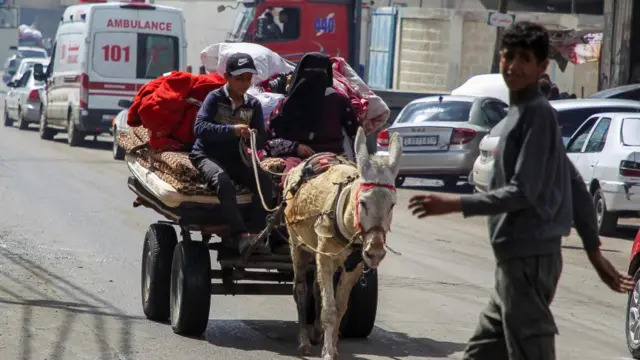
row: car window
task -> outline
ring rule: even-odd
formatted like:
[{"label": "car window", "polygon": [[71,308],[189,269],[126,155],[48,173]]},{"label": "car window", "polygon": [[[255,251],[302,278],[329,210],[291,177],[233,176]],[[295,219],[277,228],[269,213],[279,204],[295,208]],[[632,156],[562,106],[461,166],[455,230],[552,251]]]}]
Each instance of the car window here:
[{"label": "car window", "polygon": [[611,106],[605,106],[603,107],[595,107],[581,108],[565,109],[557,111],[558,117],[558,122],[561,128],[561,133],[563,137],[571,137],[584,121],[591,116],[595,114],[609,112],[638,112],[639,108],[632,106],[619,106],[615,107]]},{"label": "car window", "polygon": [[567,152],[580,152],[591,130],[594,126],[598,118],[594,117],[589,119],[585,123],[578,131],[568,144],[567,148]]},{"label": "car window", "polygon": [[455,122],[468,122],[469,120],[470,113],[472,102],[458,101],[450,101],[434,102],[424,102],[411,104],[406,107],[403,112],[402,117],[398,119],[396,123],[419,123],[440,121]]},{"label": "car window", "polygon": [[500,121],[506,117],[508,106],[501,102],[489,100],[483,103],[481,107],[483,115],[485,119],[486,123],[492,127],[496,126]]},{"label": "car window", "polygon": [[610,126],[611,120],[610,118],[602,118],[595,127],[589,139],[585,148],[584,152],[599,152],[603,149],[606,142],[606,138]]},{"label": "car window", "polygon": [[22,57],[29,58],[46,58],[47,56],[46,52],[45,51],[31,50],[19,50],[19,52]]},{"label": "car window", "polygon": [[621,136],[621,141],[623,145],[630,146],[640,146],[640,118],[625,118],[622,123]]},{"label": "car window", "polygon": [[21,88],[26,86],[31,75],[31,70],[27,70],[22,76],[18,82],[16,87],[17,87]]},{"label": "car window", "polygon": [[640,99],[640,89],[636,89],[628,91],[627,91],[616,94],[610,97],[610,98],[621,99],[632,100],[639,101]]}]

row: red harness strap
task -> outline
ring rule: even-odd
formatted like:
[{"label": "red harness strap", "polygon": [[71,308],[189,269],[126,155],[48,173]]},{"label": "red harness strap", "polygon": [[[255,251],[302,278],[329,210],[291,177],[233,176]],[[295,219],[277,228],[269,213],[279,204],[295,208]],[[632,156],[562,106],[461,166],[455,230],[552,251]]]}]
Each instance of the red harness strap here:
[{"label": "red harness strap", "polygon": [[356,203],[354,224],[357,229],[361,232],[363,232],[362,226],[359,219],[359,196],[361,191],[365,191],[370,190],[376,188],[385,188],[396,192],[396,187],[392,185],[388,184],[375,183],[369,182],[363,182],[356,191],[355,199]]}]

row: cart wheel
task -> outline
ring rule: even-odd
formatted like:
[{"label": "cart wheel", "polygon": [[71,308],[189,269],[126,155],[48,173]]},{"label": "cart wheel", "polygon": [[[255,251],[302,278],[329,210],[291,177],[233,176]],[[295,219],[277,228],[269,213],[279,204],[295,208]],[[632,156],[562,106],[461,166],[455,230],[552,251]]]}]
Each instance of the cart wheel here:
[{"label": "cart wheel", "polygon": [[141,287],[143,311],[148,319],[156,321],[166,321],[169,317],[169,311],[170,307],[169,298],[169,287],[171,276],[171,263],[174,249],[177,243],[177,238],[175,230],[171,225],[155,223],[149,226],[145,238],[143,247],[141,276],[142,275]]},{"label": "cart wheel", "polygon": [[211,295],[211,279],[210,275],[211,265],[209,250],[205,243],[197,241],[182,241],[175,247],[172,264],[170,285],[171,289],[170,303],[171,315],[171,325],[174,333],[190,336],[198,336],[205,332],[208,323]]},{"label": "cart wheel", "polygon": [[378,275],[376,269],[371,269],[364,274],[364,281],[358,281],[352,290],[350,295],[348,308],[342,320],[340,328],[340,333],[343,338],[367,338],[371,333],[374,327],[377,312],[378,292]]}]

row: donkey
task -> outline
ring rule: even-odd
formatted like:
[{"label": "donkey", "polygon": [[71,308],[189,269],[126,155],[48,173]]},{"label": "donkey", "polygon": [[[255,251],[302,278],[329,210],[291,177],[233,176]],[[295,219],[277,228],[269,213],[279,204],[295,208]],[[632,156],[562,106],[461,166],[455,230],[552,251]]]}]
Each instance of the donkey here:
[{"label": "donkey", "polygon": [[[368,153],[364,131],[359,127],[355,141],[356,166],[350,163],[344,163],[331,166],[324,172],[302,182],[298,189],[294,188],[304,174],[304,162],[289,172],[284,187],[284,194],[295,194],[288,199],[284,214],[285,222],[290,238],[294,277],[294,298],[296,302],[299,322],[298,351],[303,355],[310,355],[312,343],[317,344],[324,340],[322,355],[324,360],[337,360],[337,347],[339,327],[348,305],[350,292],[361,276],[365,264],[371,268],[377,268],[386,255],[386,236],[392,221],[392,213],[397,197],[394,185],[399,168],[401,149],[398,133],[391,136],[389,156],[373,156]],[[321,314],[317,313],[314,325],[307,325],[307,271],[315,258],[317,282],[321,299]],[[343,271],[334,294],[334,275],[339,268],[344,268],[347,259],[353,251],[361,251],[362,261],[351,271]]]}]

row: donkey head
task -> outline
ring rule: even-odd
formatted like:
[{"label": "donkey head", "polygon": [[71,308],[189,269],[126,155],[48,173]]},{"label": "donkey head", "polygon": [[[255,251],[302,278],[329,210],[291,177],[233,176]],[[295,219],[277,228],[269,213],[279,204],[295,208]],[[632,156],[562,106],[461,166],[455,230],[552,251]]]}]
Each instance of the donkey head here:
[{"label": "donkey head", "polygon": [[401,153],[401,146],[398,133],[394,134],[390,140],[388,156],[370,155],[367,148],[366,139],[363,129],[359,127],[355,141],[355,151],[358,171],[361,178],[353,185],[357,186],[355,199],[356,203],[355,224],[362,236],[363,242],[363,257],[367,265],[372,268],[376,268],[385,256],[386,252],[385,246],[387,233],[390,229],[392,218],[392,212],[397,199],[395,185],[395,179],[398,173]]}]

